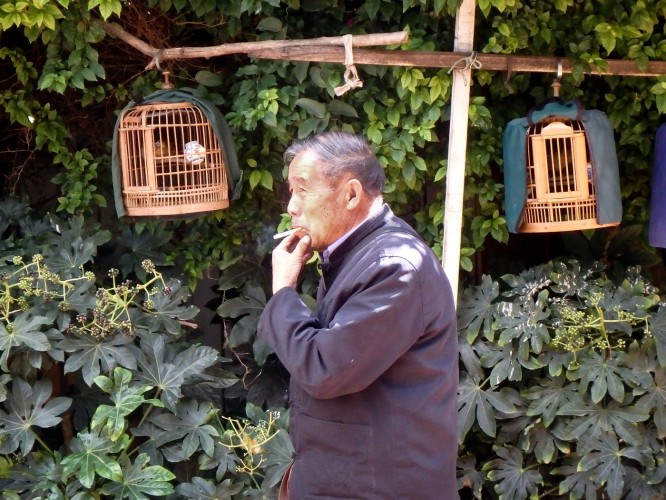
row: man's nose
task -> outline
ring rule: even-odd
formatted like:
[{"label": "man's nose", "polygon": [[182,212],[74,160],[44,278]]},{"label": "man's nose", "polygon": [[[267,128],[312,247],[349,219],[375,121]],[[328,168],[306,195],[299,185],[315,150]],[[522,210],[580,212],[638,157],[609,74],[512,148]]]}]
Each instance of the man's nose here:
[{"label": "man's nose", "polygon": [[292,217],[298,214],[298,204],[294,195],[290,196],[289,201],[287,207],[287,211]]}]

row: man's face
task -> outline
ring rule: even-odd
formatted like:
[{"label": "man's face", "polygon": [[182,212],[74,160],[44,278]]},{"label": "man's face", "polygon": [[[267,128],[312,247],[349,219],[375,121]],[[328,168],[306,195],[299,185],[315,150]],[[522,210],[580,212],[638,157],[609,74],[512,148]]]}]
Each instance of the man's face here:
[{"label": "man's face", "polygon": [[303,151],[294,157],[289,166],[288,179],[291,195],[287,209],[292,218],[292,227],[302,228],[301,235],[308,234],[312,239],[311,248],[317,251],[322,251],[353,227],[355,212],[347,210],[344,180],[336,186],[330,185],[321,172],[320,168],[313,155],[308,151]]}]

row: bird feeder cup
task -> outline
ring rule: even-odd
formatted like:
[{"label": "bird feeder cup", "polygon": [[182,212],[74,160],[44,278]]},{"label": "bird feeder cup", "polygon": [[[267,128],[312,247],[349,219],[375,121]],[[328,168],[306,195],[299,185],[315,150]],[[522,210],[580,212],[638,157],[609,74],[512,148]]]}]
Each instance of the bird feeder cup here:
[{"label": "bird feeder cup", "polygon": [[125,110],[120,118],[119,135],[119,151],[121,171],[122,200],[128,216],[176,216],[220,210],[229,207],[228,182],[224,153],[206,116],[198,107],[190,103],[154,103],[141,105]]},{"label": "bird feeder cup", "polygon": [[527,194],[523,223],[520,227],[520,232],[530,233],[593,229],[617,224],[599,224],[597,220],[597,206],[595,192],[595,170],[591,161],[584,128],[580,121],[556,118],[550,118],[529,127],[527,141]]}]

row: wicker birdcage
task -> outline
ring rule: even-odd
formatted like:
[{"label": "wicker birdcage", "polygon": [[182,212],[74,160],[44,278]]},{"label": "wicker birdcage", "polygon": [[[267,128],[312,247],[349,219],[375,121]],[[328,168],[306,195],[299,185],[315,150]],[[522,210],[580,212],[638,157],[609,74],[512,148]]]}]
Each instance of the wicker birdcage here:
[{"label": "wicker birdcage", "polygon": [[520,227],[520,232],[551,232],[589,229],[615,225],[617,223],[599,224],[597,220],[597,207],[595,191],[595,168],[591,161],[584,128],[581,122],[564,118],[551,118],[529,126],[527,141],[527,197],[525,206],[523,223]]},{"label": "wicker birdcage", "polygon": [[119,120],[119,152],[121,167],[122,200],[128,216],[177,216],[219,210],[229,207],[228,181],[224,153],[212,127],[203,111],[190,102],[176,103],[155,103],[139,105],[124,111]]}]

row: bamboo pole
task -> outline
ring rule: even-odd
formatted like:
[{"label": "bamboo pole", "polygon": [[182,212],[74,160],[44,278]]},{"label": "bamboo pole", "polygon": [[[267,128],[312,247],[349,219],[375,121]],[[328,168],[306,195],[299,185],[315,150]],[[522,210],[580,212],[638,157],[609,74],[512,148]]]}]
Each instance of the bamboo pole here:
[{"label": "bamboo pole", "polygon": [[[470,98],[471,71],[474,60],[465,59],[463,67],[459,67],[460,61],[452,66],[453,70],[450,125],[449,129],[448,160],[447,164],[442,263],[452,289],[455,303],[457,304],[460,258],[461,234],[463,219],[463,202],[467,141],[468,119],[468,110]],[[473,48],[475,8],[475,0],[463,0],[456,14],[454,52],[472,52]]]}]

